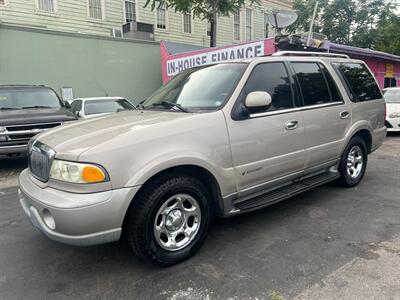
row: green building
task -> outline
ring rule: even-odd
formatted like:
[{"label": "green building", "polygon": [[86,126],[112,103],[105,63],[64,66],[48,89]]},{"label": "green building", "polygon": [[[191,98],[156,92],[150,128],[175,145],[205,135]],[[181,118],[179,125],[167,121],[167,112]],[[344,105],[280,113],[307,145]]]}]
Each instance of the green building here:
[{"label": "green building", "polygon": [[[139,23],[150,34],[142,36],[135,34],[129,37],[137,38],[154,39],[155,41],[166,40],[202,46],[209,46],[210,29],[206,21],[202,21],[197,18],[192,18],[191,14],[181,14],[161,6],[153,11],[148,7],[144,8],[145,0],[0,0],[0,24],[74,33],[109,36],[121,36],[126,29],[122,31],[122,26],[130,22]],[[263,0],[261,5],[246,6],[237,13],[229,18],[222,17],[218,19],[217,46],[248,40],[257,39],[273,35],[272,29],[266,25],[266,14],[273,9],[291,9],[291,0]],[[137,31],[136,27],[131,25],[131,31]]]}]

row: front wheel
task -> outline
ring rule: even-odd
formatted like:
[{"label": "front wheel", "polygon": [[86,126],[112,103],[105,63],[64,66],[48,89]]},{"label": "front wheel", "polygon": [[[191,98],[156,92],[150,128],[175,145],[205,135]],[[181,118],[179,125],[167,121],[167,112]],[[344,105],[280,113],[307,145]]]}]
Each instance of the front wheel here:
[{"label": "front wheel", "polygon": [[193,255],[199,248],[205,239],[211,216],[207,196],[207,192],[203,184],[196,179],[186,175],[180,175],[168,174],[157,179],[144,186],[128,212],[126,224],[126,231],[128,242],[137,255],[157,265],[165,266],[177,263]]},{"label": "front wheel", "polygon": [[351,187],[355,186],[360,183],[365,173],[368,158],[368,154],[366,145],[364,141],[361,137],[356,136],[352,138],[342,154],[341,160],[339,166],[340,178],[339,176],[338,183],[341,185],[347,187]]}]

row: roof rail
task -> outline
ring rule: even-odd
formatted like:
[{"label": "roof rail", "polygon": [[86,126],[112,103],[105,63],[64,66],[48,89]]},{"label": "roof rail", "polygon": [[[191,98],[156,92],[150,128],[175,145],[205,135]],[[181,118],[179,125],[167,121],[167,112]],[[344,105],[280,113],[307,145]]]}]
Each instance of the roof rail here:
[{"label": "roof rail", "polygon": [[279,51],[277,52],[272,54],[272,56],[310,56],[321,57],[340,58],[350,58],[348,55],[344,54],[333,53],[319,52],[298,51],[297,51]]}]

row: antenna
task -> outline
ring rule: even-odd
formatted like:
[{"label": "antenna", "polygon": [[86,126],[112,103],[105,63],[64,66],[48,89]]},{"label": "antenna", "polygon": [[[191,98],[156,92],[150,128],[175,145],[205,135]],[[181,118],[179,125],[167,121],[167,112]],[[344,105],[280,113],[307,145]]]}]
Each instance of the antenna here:
[{"label": "antenna", "polygon": [[298,16],[296,12],[288,10],[275,10],[270,13],[267,16],[268,21],[270,25],[274,27],[276,31],[280,30],[291,25],[292,24],[297,20]]}]

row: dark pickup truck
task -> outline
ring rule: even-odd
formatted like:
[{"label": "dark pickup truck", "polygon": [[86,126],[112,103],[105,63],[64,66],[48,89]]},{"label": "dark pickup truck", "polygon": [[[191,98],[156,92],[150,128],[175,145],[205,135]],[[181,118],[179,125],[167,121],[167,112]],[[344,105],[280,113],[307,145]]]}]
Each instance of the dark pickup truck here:
[{"label": "dark pickup truck", "polygon": [[68,110],[63,102],[51,88],[43,86],[19,85],[0,85],[0,155],[5,154],[19,154],[27,152],[27,145],[30,139],[35,135],[43,131],[60,125],[65,122],[76,120],[76,116]]}]

